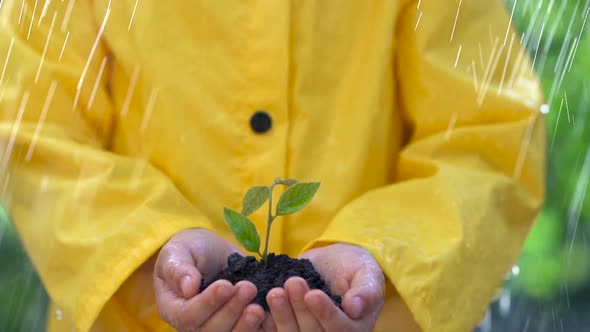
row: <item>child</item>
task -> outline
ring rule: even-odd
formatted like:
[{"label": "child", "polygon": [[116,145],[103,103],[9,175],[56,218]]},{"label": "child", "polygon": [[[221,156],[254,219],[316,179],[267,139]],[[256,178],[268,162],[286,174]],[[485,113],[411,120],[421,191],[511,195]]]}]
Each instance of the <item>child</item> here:
[{"label": "child", "polygon": [[[84,0],[44,1],[8,0],[2,5],[0,40],[0,141],[2,145],[2,198],[52,300],[48,331],[258,331],[370,331],[469,331],[477,324],[513,262],[544,199],[545,132],[540,87],[501,0],[459,1],[220,1]],[[223,220],[223,206],[238,208],[247,187],[270,184],[276,177],[322,182],[312,205],[273,226],[270,251],[310,258],[334,290],[343,295],[343,313],[297,278],[269,294],[270,314],[250,302],[256,289],[247,282],[234,285],[221,281],[199,294],[199,281],[222,269],[230,252],[240,251]],[[265,216],[261,210],[252,216],[259,231],[264,231]]]}]

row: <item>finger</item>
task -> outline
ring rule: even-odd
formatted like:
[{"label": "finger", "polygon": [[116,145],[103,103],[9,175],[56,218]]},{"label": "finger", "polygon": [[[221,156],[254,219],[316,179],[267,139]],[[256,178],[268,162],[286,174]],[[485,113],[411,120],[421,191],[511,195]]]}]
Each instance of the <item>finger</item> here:
[{"label": "finger", "polygon": [[182,306],[183,299],[180,298],[177,293],[170,288],[165,282],[164,280],[158,277],[154,273],[154,292],[155,300],[159,315],[168,323],[172,324],[171,320],[174,315],[175,311]]},{"label": "finger", "polygon": [[177,329],[182,330],[189,328],[193,329],[201,326],[220,308],[232,297],[233,291],[233,286],[228,280],[220,280],[215,282],[198,295],[188,300],[180,298],[170,291],[161,293],[157,296],[157,302],[158,310],[162,319]]},{"label": "finger", "polygon": [[354,323],[343,311],[336,307],[330,298],[326,294],[319,290],[312,290],[305,295],[304,300],[310,311],[320,324],[325,331],[350,331],[354,327]]},{"label": "finger", "polygon": [[289,301],[286,291],[281,288],[273,288],[267,295],[267,301],[276,327],[279,332],[296,332],[300,331],[296,318]]},{"label": "finger", "polygon": [[359,319],[368,314],[380,309],[383,303],[384,289],[384,278],[381,270],[369,267],[362,268],[355,273],[351,282],[351,288],[344,294],[343,301],[343,310],[353,319]]},{"label": "finger", "polygon": [[234,286],[228,280],[218,280],[205,289],[203,293],[187,301],[184,312],[195,317],[195,326],[200,326],[204,325],[206,321],[210,319],[212,315],[216,312],[232,298]]},{"label": "finger", "polygon": [[231,330],[235,332],[264,331],[262,325],[266,317],[264,310],[260,305],[255,304],[251,304],[246,307],[237,323],[235,325],[233,330]]},{"label": "finger", "polygon": [[181,243],[168,242],[161,250],[156,263],[155,272],[156,277],[164,281],[167,286],[179,296],[186,298],[190,298],[198,293],[199,286],[201,282],[201,275],[195,266],[195,262],[188,248]]},{"label": "finger", "polygon": [[287,280],[285,284],[285,288],[290,303],[296,318],[300,331],[321,331],[322,327],[315,317],[311,313],[305,303],[304,298],[309,289],[307,284],[304,279],[297,277],[292,277]]},{"label": "finger", "polygon": [[206,230],[198,230],[191,234],[187,234],[187,239],[184,240],[188,247],[198,269],[205,275],[214,275],[227,266],[227,257],[234,252],[237,252],[243,254],[234,244],[225,240],[216,234]]},{"label": "finger", "polygon": [[277,328],[272,317],[272,315],[268,314],[267,315],[264,321],[263,322],[262,327],[264,331],[265,332],[277,332]]},{"label": "finger", "polygon": [[238,321],[247,305],[253,300],[257,292],[256,287],[250,282],[242,281],[235,285],[231,299],[212,315],[202,327],[206,331],[229,331]]}]

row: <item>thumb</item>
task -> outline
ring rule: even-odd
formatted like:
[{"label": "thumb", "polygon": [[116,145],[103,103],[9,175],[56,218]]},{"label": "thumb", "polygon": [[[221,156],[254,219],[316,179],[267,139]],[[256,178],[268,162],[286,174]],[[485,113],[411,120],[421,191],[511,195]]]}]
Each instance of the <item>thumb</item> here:
[{"label": "thumb", "polygon": [[348,316],[354,319],[358,319],[370,313],[380,309],[383,304],[383,300],[385,291],[384,286],[384,277],[382,271],[377,267],[367,266],[356,271],[351,281],[351,287],[344,296],[343,301],[343,307]]},{"label": "thumb", "polygon": [[189,248],[181,243],[171,241],[164,246],[161,250],[157,260],[155,269],[156,277],[161,279],[165,285],[179,297],[190,298],[196,295],[198,292],[202,276],[198,269],[197,269]]}]

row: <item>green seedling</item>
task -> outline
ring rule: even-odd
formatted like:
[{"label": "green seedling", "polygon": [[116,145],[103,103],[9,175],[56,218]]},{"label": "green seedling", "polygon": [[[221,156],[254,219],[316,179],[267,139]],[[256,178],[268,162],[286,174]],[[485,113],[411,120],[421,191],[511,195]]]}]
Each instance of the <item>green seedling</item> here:
[{"label": "green seedling", "polygon": [[[229,208],[224,208],[224,218],[237,241],[249,252],[257,253],[266,265],[267,259],[270,231],[272,224],[276,217],[292,214],[299,211],[309,203],[316,193],[320,185],[318,182],[303,183],[293,179],[287,179],[283,180],[278,178],[269,186],[256,186],[249,189],[246,193],[243,199],[241,213]],[[253,222],[248,217],[266,203],[268,203],[268,215],[264,251],[260,253],[260,237]],[[273,188],[278,185],[282,185],[288,187],[280,196],[274,215],[272,210]]]}]

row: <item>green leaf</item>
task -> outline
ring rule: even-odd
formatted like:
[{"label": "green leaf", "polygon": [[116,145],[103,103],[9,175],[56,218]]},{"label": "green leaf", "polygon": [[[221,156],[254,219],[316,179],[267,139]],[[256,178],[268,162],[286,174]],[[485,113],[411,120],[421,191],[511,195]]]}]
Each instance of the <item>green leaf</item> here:
[{"label": "green leaf", "polygon": [[285,215],[294,213],[300,210],[309,203],[319,188],[320,184],[316,182],[311,183],[298,183],[291,186],[283,192],[281,196],[277,205],[277,215]]},{"label": "green leaf", "polygon": [[235,211],[228,208],[224,208],[224,217],[226,222],[237,240],[243,245],[245,249],[251,252],[258,252],[260,247],[260,239],[255,226],[251,220],[239,213]]},{"label": "green leaf", "polygon": [[268,187],[262,186],[257,186],[249,189],[245,195],[243,201],[242,214],[245,216],[249,216],[264,204],[269,198],[270,191]]},{"label": "green leaf", "polygon": [[281,180],[281,184],[288,186],[288,187],[298,183],[298,181],[294,179],[284,179],[286,180]]}]

